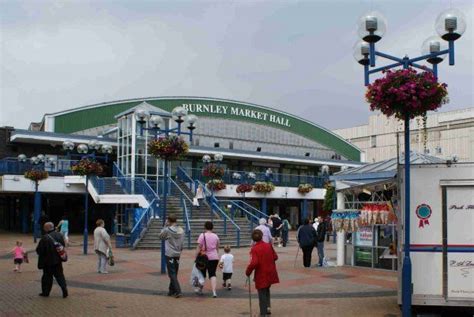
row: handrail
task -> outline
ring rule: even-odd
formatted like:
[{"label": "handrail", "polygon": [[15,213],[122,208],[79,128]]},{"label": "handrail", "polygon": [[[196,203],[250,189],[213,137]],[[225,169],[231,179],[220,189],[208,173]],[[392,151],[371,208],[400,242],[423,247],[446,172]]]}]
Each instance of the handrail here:
[{"label": "handrail", "polygon": [[[155,201],[156,200],[153,200],[148,208],[145,209],[145,210],[130,232],[130,241],[132,248],[135,248],[146,229],[147,225],[151,218],[150,214],[150,210],[153,210],[152,206]],[[143,223],[145,218],[146,220],[146,224]]]},{"label": "handrail", "polygon": [[191,249],[191,231],[189,219],[188,214],[187,206],[184,200],[184,199],[183,195],[181,198],[181,202],[183,206],[183,212],[185,221],[185,225],[188,242],[188,249]]},{"label": "handrail", "polygon": [[251,218],[253,218],[256,223],[258,223],[260,218],[259,218],[241,206],[235,201],[229,200],[222,200],[219,202],[227,202],[231,203],[232,206],[234,206],[239,209],[246,213]]},{"label": "handrail", "polygon": [[183,195],[187,198],[188,201],[192,203],[192,199],[190,198],[189,197],[180,187],[171,177],[168,177],[168,178],[171,182],[171,183],[175,185],[175,186],[181,193]]},{"label": "handrail", "polygon": [[242,200],[232,200],[235,202],[239,202],[237,203],[242,204],[254,211],[258,213],[261,217],[259,218],[263,218],[268,219],[269,216],[253,206]]},{"label": "handrail", "polygon": [[[194,185],[194,181],[186,172],[183,167],[179,166],[178,165],[177,174],[178,178],[182,180],[184,182],[185,180],[183,179],[187,179],[188,183],[189,181],[190,187],[193,185]],[[193,190],[193,188],[191,188],[189,189]]]},{"label": "handrail", "polygon": [[240,247],[240,236],[241,230],[239,226],[221,209],[217,203],[213,203],[211,209],[215,214],[214,208],[223,216],[224,222],[224,234],[228,233],[227,232],[227,221],[230,221],[232,225],[236,228],[237,232],[237,247]]}]

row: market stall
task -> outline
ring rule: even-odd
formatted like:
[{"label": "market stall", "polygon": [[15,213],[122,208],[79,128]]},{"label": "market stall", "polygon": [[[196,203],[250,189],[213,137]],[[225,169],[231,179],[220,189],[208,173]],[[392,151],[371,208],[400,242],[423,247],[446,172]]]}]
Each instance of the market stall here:
[{"label": "market stall", "polygon": [[[344,237],[344,244],[338,245],[338,254],[343,257],[343,264],[348,265],[393,270],[397,270],[397,240],[398,234],[397,223],[400,218],[399,197],[398,169],[397,158],[392,159],[342,171],[334,175],[330,178],[338,195],[338,208],[333,211],[331,218],[333,226],[338,233]],[[429,164],[443,162],[438,158],[412,152],[410,159],[413,164]],[[403,158],[399,158],[399,162],[403,162]]]}]

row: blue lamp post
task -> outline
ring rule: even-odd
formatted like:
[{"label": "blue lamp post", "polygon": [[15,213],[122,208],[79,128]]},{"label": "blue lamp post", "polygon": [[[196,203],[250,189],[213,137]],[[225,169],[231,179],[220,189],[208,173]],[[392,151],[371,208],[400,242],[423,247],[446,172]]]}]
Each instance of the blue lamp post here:
[{"label": "blue lamp post", "polygon": [[[155,139],[163,135],[167,137],[171,134],[179,136],[182,135],[189,135],[189,141],[192,143],[193,131],[196,127],[197,117],[194,115],[188,115],[187,110],[182,107],[177,107],[172,110],[172,119],[177,123],[177,127],[171,128],[170,126],[166,127],[164,119],[159,114],[151,114],[144,109],[137,109],[135,112],[135,117],[140,128],[140,135],[142,135],[145,130],[150,131]],[[165,158],[164,163],[163,197],[162,202],[163,227],[165,225],[167,214],[167,199],[169,188],[169,166],[168,168],[169,160]],[[161,274],[166,274],[165,240],[161,242]],[[186,121],[189,132],[182,131],[181,126]]]},{"label": "blue lamp post", "polygon": [[[38,238],[40,238],[41,234],[41,230],[39,221],[41,216],[41,194],[39,191],[39,181],[35,181],[34,184],[35,188],[34,201],[33,224],[33,233],[34,243],[36,243]],[[38,170],[44,169],[46,163],[52,166],[57,162],[53,157],[46,158],[43,154],[39,154],[36,156],[34,156],[29,159],[30,164],[31,164],[33,169]],[[28,159],[26,155],[20,154],[17,158],[20,163],[27,163]]]},{"label": "blue lamp post", "polygon": [[[77,145],[76,150],[81,159],[88,158],[96,159],[99,158],[103,158],[107,163],[108,159],[108,155],[113,152],[112,146],[108,145],[104,145],[100,144],[97,140],[92,140],[87,144],[81,144]],[[88,193],[89,176],[85,174],[85,181],[84,204],[84,219],[83,242],[83,254],[86,255],[88,254],[88,229],[89,207],[89,191]],[[75,145],[72,141],[67,140],[62,143],[63,150],[67,151],[67,157],[70,158],[71,157],[71,153],[74,149]],[[100,152],[104,154],[103,156],[99,156],[95,153]]]},{"label": "blue lamp post", "polygon": [[[371,12],[363,16],[359,21],[359,26],[358,33],[362,40],[354,45],[354,57],[360,64],[364,66],[364,81],[366,86],[369,85],[370,75],[386,70],[398,67],[402,67],[405,69],[412,67],[432,72],[437,78],[438,72],[437,65],[441,62],[447,53],[449,57],[449,65],[454,65],[454,41],[461,37],[466,28],[465,18],[461,12],[455,9],[449,9],[438,16],[435,25],[436,30],[440,37],[434,36],[427,39],[422,46],[422,55],[414,58],[393,56],[376,50],[375,43],[379,41],[385,33],[386,27],[386,22],[384,17],[378,12]],[[404,151],[405,187],[404,200],[405,204],[404,209],[404,242],[403,249],[404,253],[402,271],[402,312],[404,317],[411,316],[412,290],[412,268],[410,256],[410,137],[410,131],[409,127],[410,119],[409,113],[406,113],[404,120]],[[368,67],[375,67],[375,56],[383,58],[391,61],[395,63],[372,69]],[[431,68],[417,63],[424,60],[433,66]],[[445,42],[443,40],[448,42],[448,48],[444,50]]]}]

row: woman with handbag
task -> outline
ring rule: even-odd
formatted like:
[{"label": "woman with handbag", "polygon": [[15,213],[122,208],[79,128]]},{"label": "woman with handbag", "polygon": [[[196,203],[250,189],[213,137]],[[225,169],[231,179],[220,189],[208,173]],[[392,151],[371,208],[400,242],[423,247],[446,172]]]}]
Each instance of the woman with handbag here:
[{"label": "woman with handbag", "polygon": [[98,264],[97,269],[98,273],[103,274],[107,274],[106,266],[107,264],[108,258],[111,253],[111,244],[109,235],[104,227],[104,222],[101,218],[96,221],[96,228],[94,231],[94,249],[98,257]]},{"label": "woman with handbag", "polygon": [[[213,228],[213,223],[210,221],[206,221],[204,226],[206,231],[200,235],[197,241],[198,242],[196,258],[196,265],[199,269],[201,265],[201,271],[205,279],[207,273],[209,278],[211,282],[211,286],[214,298],[217,298],[216,289],[217,284],[216,271],[219,260],[219,256],[218,252],[219,246],[219,238],[216,234],[212,232]],[[202,286],[197,293],[201,295],[202,293]]]}]

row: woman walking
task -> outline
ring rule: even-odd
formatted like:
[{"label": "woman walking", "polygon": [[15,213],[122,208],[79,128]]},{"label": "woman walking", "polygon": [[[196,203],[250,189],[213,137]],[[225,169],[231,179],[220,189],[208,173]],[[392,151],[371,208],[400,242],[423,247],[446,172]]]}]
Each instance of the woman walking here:
[{"label": "woman walking", "polygon": [[66,245],[64,246],[68,246],[69,244],[68,234],[69,228],[69,223],[67,218],[65,214],[62,218],[62,219],[58,224],[56,228],[58,232],[59,231],[62,234]]},{"label": "woman walking", "polygon": [[254,279],[256,288],[258,292],[260,312],[260,316],[266,316],[271,314],[270,293],[270,288],[272,284],[279,283],[279,279],[275,262],[278,258],[278,257],[271,244],[265,243],[262,240],[263,232],[257,229],[256,229],[252,233],[252,239],[255,243],[250,252],[251,258],[250,262],[246,270],[246,276],[250,277],[253,271],[255,271]]},{"label": "woman walking", "polygon": [[111,244],[109,235],[104,227],[104,222],[101,218],[96,221],[96,228],[94,231],[94,247],[95,251],[98,256],[98,273],[104,274],[108,273],[106,269],[107,261],[108,256],[111,251]]},{"label": "woman walking", "polygon": [[201,206],[203,203],[204,198],[205,198],[203,186],[200,184],[199,184],[196,190],[195,198],[196,198],[198,203],[197,206],[199,210],[201,210]]},{"label": "woman walking", "polygon": [[[217,298],[216,289],[217,282],[216,275],[216,270],[218,265],[219,259],[218,248],[219,250],[219,238],[216,234],[212,232],[213,228],[213,223],[210,221],[206,221],[204,227],[206,232],[201,233],[197,241],[198,245],[196,250],[197,252],[196,257],[201,254],[205,254],[208,260],[205,268],[201,271],[205,279],[206,276],[206,271],[211,282],[211,286],[214,298]],[[198,294],[202,294],[202,288],[198,289]]]}]

